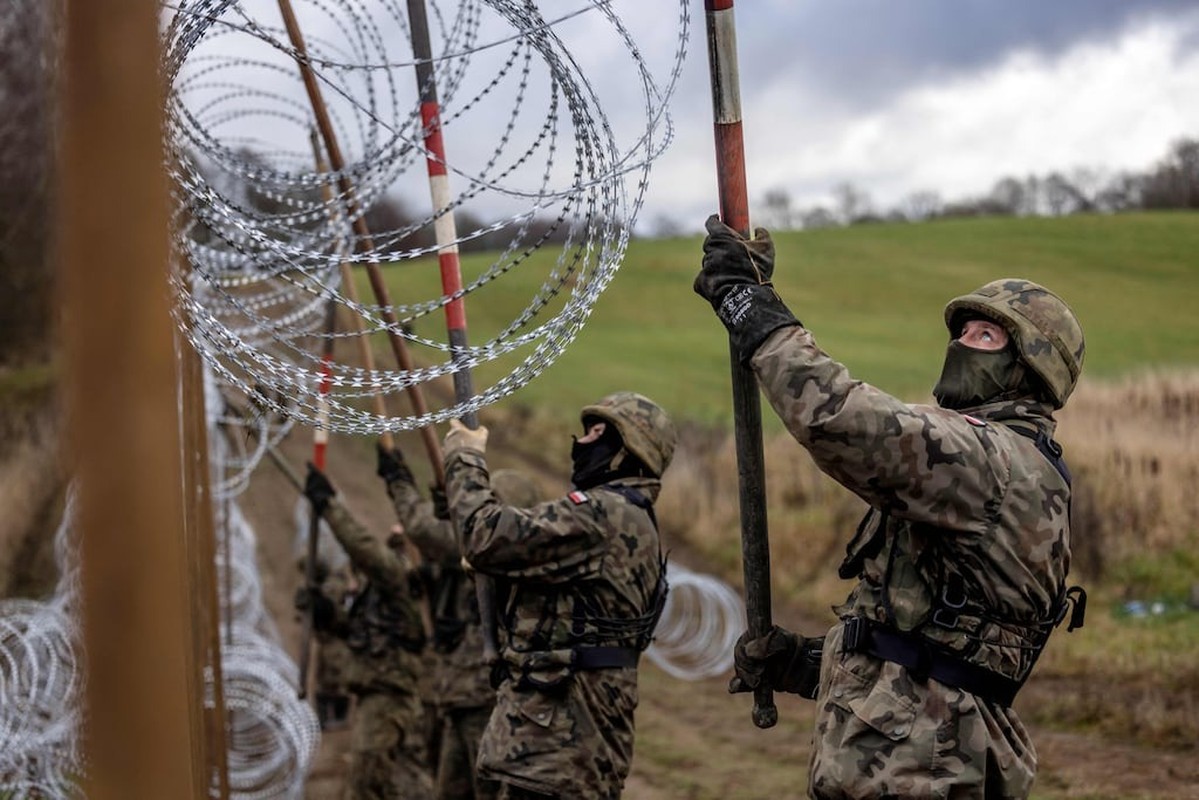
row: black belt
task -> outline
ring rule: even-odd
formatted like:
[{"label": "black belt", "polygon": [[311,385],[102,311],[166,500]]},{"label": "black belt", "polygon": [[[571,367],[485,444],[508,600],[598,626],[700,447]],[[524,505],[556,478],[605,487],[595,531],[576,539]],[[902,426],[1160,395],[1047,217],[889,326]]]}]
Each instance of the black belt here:
[{"label": "black belt", "polygon": [[935,679],[945,685],[965,691],[1004,707],[1010,706],[1023,683],[964,660],[957,656],[916,635],[895,630],[862,617],[853,617],[844,623],[843,651],[864,653],[905,666],[916,680]]},{"label": "black belt", "polygon": [[641,651],[632,648],[609,646],[574,647],[572,667],[577,670],[591,670],[617,668],[637,668]]}]

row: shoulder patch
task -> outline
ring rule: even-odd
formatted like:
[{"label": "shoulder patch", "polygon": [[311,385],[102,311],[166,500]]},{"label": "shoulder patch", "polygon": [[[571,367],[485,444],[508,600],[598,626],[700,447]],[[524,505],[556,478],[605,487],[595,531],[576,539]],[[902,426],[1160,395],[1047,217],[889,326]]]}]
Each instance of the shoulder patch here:
[{"label": "shoulder patch", "polygon": [[571,491],[567,496],[570,501],[576,505],[581,505],[589,502],[589,498],[583,491]]},{"label": "shoulder patch", "polygon": [[987,427],[987,422],[976,417],[969,415],[963,414],[962,416],[967,422],[976,427]]}]

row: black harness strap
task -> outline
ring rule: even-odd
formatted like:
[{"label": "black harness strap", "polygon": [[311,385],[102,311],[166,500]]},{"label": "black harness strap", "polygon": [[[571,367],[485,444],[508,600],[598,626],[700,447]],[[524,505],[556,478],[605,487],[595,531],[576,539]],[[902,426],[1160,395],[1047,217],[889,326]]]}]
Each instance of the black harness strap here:
[{"label": "black harness strap", "polygon": [[855,617],[845,621],[843,647],[846,652],[863,653],[905,666],[916,680],[934,679],[945,685],[968,692],[988,701],[1005,707],[1010,706],[1023,683],[971,663],[938,648],[925,639],[878,624],[864,617]]},{"label": "black harness strap", "polygon": [[640,653],[637,649],[611,646],[574,647],[572,666],[575,670],[593,670],[617,668],[634,668],[638,666]]}]

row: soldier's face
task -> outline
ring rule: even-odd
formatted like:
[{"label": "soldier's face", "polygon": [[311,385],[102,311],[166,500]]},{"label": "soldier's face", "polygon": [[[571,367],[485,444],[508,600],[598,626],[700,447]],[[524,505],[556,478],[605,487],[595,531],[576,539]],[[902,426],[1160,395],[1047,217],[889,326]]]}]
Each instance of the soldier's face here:
[{"label": "soldier's face", "polygon": [[576,441],[580,444],[588,444],[597,440],[601,437],[606,428],[606,422],[595,422],[586,429],[585,435]]},{"label": "soldier's face", "polygon": [[1007,331],[1001,326],[989,320],[973,319],[966,322],[958,339],[963,345],[979,350],[992,351],[1002,350],[1008,344],[1009,338]]}]

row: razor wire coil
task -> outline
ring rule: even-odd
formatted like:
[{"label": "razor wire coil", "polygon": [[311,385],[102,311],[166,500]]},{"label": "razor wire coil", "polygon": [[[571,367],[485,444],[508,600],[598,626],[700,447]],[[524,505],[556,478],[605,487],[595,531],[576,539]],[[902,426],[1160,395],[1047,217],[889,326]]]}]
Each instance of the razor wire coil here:
[{"label": "razor wire coil", "polygon": [[[686,0],[656,13],[676,28],[676,43],[654,68],[612,0],[593,0],[565,8],[558,4],[493,0],[428,3],[441,130],[450,146],[444,159],[426,148],[407,10],[398,0],[296,0],[296,15],[307,35],[303,54],[294,47],[269,5],[218,0],[166,3],[164,70],[170,88],[167,107],[167,163],[176,197],[176,317],[182,329],[222,380],[256,402],[296,421],[354,435],[406,430],[462,416],[515,392],[549,366],[575,338],[621,262],[645,192],[652,163],[674,138],[667,106],[682,69],[690,17]],[[365,410],[362,400],[420,391],[454,372],[493,364],[506,372],[472,396],[417,415]],[[414,368],[364,368],[349,353],[337,352],[321,396],[323,341],[390,336],[411,351]],[[302,61],[314,71],[346,162],[341,169],[320,168],[306,141],[314,117],[296,63]],[[394,192],[420,194],[428,207],[426,163],[440,166],[459,188],[443,205],[404,220],[362,225]],[[366,267],[385,268],[401,302],[358,301],[342,282],[343,267]],[[437,272],[437,258],[478,240],[494,249],[462,263],[462,289],[448,294],[417,276]],[[471,324],[478,343],[450,346],[440,314],[458,299],[487,312],[487,326]],[[635,125],[614,121],[609,108],[613,87],[623,109],[636,94],[642,117]],[[530,296],[521,302],[504,299],[507,321],[490,309],[516,276]],[[613,57],[587,65],[580,52],[606,42]],[[603,75],[623,63],[625,83],[612,87]],[[328,329],[330,303],[342,312],[341,330]],[[443,236],[450,218],[462,223],[452,243]]]}]

